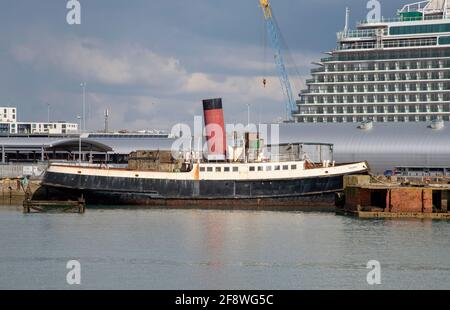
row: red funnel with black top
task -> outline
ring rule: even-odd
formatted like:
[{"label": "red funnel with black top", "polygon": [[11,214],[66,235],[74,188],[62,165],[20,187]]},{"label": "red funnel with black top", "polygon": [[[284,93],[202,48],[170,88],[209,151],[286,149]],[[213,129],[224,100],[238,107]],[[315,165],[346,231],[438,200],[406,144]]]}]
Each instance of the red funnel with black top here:
[{"label": "red funnel with black top", "polygon": [[203,104],[205,127],[207,139],[208,151],[208,160],[224,161],[226,158],[226,150],[227,146],[226,141],[226,133],[225,128],[224,117],[221,98],[217,98],[215,99],[209,99],[203,100]]}]

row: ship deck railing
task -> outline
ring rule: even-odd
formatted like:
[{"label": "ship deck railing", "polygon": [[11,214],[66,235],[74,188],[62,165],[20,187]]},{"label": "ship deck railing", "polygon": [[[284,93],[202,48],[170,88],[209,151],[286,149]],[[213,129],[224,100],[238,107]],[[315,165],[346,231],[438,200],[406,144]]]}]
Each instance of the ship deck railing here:
[{"label": "ship deck railing", "polygon": [[[400,40],[386,41],[382,42],[382,48],[403,48],[414,47],[429,46],[433,46],[437,45],[437,38],[430,38],[432,39],[406,40]],[[361,42],[357,43],[345,43],[340,46],[338,46],[336,50],[349,50],[368,49],[372,49],[377,46],[376,42]]]},{"label": "ship deck railing", "polygon": [[423,16],[404,17],[400,16],[395,17],[387,18],[382,17],[380,20],[362,20],[358,22],[358,25],[365,25],[382,23],[403,22],[412,22],[425,20],[429,21],[430,20],[443,20],[450,19],[450,16],[434,15],[425,15]]},{"label": "ship deck railing", "polygon": [[48,164],[60,165],[76,167],[78,166],[94,168],[127,168],[129,164],[122,164],[102,163],[93,163],[82,161],[83,162],[75,161],[54,160],[50,160]]},{"label": "ship deck railing", "polygon": [[380,29],[382,30],[374,29],[370,29],[368,30],[354,30],[344,31],[338,32],[337,37],[338,35],[338,39],[351,38],[370,38],[374,37],[378,34],[383,35],[387,35],[387,29]]}]

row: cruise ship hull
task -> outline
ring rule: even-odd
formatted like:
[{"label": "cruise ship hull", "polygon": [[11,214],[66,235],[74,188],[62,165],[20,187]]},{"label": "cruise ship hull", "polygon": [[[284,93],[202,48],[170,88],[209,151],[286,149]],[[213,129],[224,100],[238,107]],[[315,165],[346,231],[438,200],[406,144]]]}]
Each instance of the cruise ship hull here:
[{"label": "cruise ship hull", "polygon": [[134,178],[100,175],[66,173],[47,171],[42,182],[42,187],[34,194],[33,199],[40,200],[58,200],[77,199],[83,196],[88,205],[108,205],[113,206],[128,205],[151,206],[156,207],[234,209],[263,209],[284,208],[308,210],[328,210],[334,207],[334,193],[343,190],[343,176],[347,174],[360,174],[368,171],[362,167],[357,165],[352,171],[342,174],[289,179],[257,180],[196,180],[162,179],[139,177]]}]

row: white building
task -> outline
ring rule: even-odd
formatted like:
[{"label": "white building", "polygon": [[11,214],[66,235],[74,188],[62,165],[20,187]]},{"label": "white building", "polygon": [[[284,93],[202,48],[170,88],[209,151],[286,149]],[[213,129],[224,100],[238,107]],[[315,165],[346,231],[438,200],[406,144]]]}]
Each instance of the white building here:
[{"label": "white building", "polygon": [[14,107],[0,107],[0,121],[1,123],[6,122],[6,123],[15,122],[17,119],[16,108]]},{"label": "white building", "polygon": [[74,123],[70,123],[62,121],[60,122],[21,122],[17,121],[17,109],[14,107],[0,107],[0,135],[11,134],[73,134],[78,133],[78,124]]}]

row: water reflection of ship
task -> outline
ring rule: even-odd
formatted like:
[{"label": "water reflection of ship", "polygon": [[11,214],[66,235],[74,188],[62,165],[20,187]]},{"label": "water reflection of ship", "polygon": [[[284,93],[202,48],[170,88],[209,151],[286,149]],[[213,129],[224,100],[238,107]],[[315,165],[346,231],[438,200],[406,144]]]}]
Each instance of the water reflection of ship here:
[{"label": "water reflection of ship", "polygon": [[209,258],[208,266],[209,265],[213,267],[219,268],[224,266],[224,259],[227,259],[223,254],[226,241],[225,226],[227,225],[226,218],[222,216],[218,216],[214,213],[206,212],[208,213],[203,214],[202,217],[203,226],[206,232],[204,236],[205,236],[205,249],[207,253],[207,257]]}]

